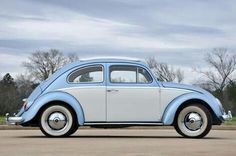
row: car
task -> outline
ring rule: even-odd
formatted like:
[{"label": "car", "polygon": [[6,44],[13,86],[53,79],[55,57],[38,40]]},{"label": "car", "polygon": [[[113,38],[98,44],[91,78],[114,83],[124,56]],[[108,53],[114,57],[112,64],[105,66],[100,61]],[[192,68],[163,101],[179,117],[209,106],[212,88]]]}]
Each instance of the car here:
[{"label": "car", "polygon": [[180,135],[191,138],[201,138],[207,135],[211,129],[213,125],[219,125],[223,122],[232,118],[231,112],[226,113],[220,101],[207,91],[194,86],[167,82],[160,82],[154,75],[146,63],[141,60],[131,59],[108,58],[104,59],[100,59],[80,60],[64,66],[46,80],[40,83],[40,84],[25,101],[19,112],[14,116],[6,115],[6,121],[10,124],[15,124],[25,126],[38,126],[45,135],[51,137],[63,137],[72,135],[80,126],[103,127],[154,126],[173,126]]}]

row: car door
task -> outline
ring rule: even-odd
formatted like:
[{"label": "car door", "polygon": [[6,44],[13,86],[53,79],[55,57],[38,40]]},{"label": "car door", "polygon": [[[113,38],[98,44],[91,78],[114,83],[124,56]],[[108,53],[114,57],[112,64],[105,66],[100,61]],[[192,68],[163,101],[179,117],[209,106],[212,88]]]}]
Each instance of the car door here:
[{"label": "car door", "polygon": [[159,86],[148,71],[148,70],[143,67],[130,64],[129,65],[117,64],[108,64],[107,69],[108,73],[107,84],[107,121],[110,122],[156,122],[160,121],[160,113]]}]

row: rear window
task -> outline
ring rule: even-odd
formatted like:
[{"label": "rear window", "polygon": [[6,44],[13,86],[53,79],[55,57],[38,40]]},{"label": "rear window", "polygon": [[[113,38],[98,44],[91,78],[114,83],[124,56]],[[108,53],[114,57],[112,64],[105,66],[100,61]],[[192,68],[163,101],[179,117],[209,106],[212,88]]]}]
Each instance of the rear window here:
[{"label": "rear window", "polygon": [[101,66],[87,66],[89,67],[84,67],[79,69],[75,71],[71,74],[70,75],[68,79],[69,82],[74,83],[96,83],[103,82],[103,67]]}]

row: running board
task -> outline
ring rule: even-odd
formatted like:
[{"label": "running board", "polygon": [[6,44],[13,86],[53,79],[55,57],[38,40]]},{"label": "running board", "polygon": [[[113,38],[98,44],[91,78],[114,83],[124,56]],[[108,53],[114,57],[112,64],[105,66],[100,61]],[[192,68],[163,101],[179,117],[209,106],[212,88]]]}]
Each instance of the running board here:
[{"label": "running board", "polygon": [[110,126],[114,125],[115,127],[115,125],[120,126],[118,125],[123,126],[161,126],[165,125],[162,123],[142,122],[103,122],[105,123],[101,122],[88,122],[83,124],[85,125],[83,126],[107,126],[112,125]]}]

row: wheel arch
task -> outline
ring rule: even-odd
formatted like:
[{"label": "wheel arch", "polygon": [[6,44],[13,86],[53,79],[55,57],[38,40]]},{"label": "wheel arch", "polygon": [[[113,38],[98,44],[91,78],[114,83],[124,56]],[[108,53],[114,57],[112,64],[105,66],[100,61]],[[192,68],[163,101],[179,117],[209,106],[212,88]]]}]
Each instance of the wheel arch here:
[{"label": "wheel arch", "polygon": [[164,124],[165,125],[173,125],[178,114],[181,110],[189,105],[194,103],[198,103],[206,107],[209,111],[212,117],[213,123],[213,125],[216,125],[221,124],[221,120],[218,117],[219,112],[220,110],[214,106],[216,104],[210,100],[203,95],[198,93],[189,93],[180,96],[175,99],[170,103],[168,105],[166,108],[162,117],[162,121]]},{"label": "wheel arch", "polygon": [[71,95],[65,92],[59,91],[55,91],[57,92],[50,92],[45,94],[41,96],[30,106],[28,110],[23,113],[22,116],[24,119],[24,123],[21,125],[33,125],[37,124],[38,120],[37,120],[39,116],[45,108],[51,105],[53,105],[53,103],[59,103],[68,107],[75,115],[77,119],[77,121],[79,125],[83,125],[85,120],[84,117],[84,113],[82,107],[78,101],[77,99],[76,99]]},{"label": "wheel arch", "polygon": [[180,111],[184,108],[192,104],[197,103],[195,104],[200,104],[207,108],[210,113],[212,117],[212,121],[214,125],[215,123],[215,125],[219,123],[220,122],[212,108],[210,107],[208,103],[207,103],[201,99],[190,99],[186,101],[179,106],[175,114],[174,121],[173,119],[172,125],[174,124]]},{"label": "wheel arch", "polygon": [[74,118],[75,116],[75,121],[76,121],[78,125],[78,117],[73,107],[69,104],[63,101],[57,100],[53,100],[55,101],[51,101],[47,103],[40,108],[35,116],[32,120],[32,122],[38,123],[40,116],[46,108],[47,108],[56,104],[67,107],[67,109],[68,107],[70,111],[72,111]]}]

